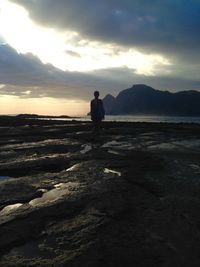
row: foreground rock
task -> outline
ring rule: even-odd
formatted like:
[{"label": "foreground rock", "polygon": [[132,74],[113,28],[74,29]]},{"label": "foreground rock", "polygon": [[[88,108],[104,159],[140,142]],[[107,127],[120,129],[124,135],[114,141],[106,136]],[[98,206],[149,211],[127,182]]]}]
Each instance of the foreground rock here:
[{"label": "foreground rock", "polygon": [[89,123],[46,121],[42,124],[36,120],[19,120],[15,127],[11,126],[11,118],[8,122],[0,120],[1,127],[0,136],[0,254],[0,266],[33,266],[37,267],[56,266],[114,266],[199,266],[200,262],[199,254],[200,190],[200,125],[179,124],[105,123],[103,134],[97,138],[92,135]]}]

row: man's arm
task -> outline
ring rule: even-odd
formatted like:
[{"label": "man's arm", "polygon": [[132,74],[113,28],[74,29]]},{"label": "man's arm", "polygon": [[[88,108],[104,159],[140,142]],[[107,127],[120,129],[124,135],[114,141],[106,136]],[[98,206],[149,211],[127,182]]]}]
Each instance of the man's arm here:
[{"label": "man's arm", "polygon": [[90,105],[90,114],[92,117],[93,113],[93,100],[91,100]]}]

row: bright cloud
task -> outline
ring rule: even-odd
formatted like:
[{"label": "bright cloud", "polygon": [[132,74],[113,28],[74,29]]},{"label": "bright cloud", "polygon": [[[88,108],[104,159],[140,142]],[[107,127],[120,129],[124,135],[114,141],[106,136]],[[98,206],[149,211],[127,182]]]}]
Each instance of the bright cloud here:
[{"label": "bright cloud", "polygon": [[146,55],[133,49],[128,49],[126,50],[117,45],[85,40],[76,32],[68,30],[61,32],[39,26],[35,24],[30,20],[28,12],[21,6],[11,3],[7,0],[1,0],[0,7],[0,32],[7,42],[19,52],[24,53],[30,52],[36,55],[41,59],[43,63],[51,63],[56,67],[63,70],[76,71],[82,72],[108,68],[126,67],[132,69],[138,74],[155,75],[155,66],[169,64],[169,61],[161,55],[154,54],[150,55]]},{"label": "bright cloud", "polygon": [[34,24],[29,18],[28,12],[23,8],[6,0],[1,0],[0,7],[0,32],[6,41],[8,43],[15,48],[18,52],[22,53],[26,53],[30,52],[36,55],[45,63],[50,62],[54,62],[58,64],[57,60],[63,55],[62,52],[65,48],[63,43],[64,37],[63,35],[53,30],[40,27]]}]

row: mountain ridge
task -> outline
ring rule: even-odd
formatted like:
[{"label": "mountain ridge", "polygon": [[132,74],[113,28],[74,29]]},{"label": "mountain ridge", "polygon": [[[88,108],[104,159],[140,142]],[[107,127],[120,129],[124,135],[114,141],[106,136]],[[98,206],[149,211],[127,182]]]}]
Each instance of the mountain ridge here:
[{"label": "mountain ridge", "polygon": [[107,116],[108,115],[157,115],[180,116],[200,116],[200,92],[193,90],[175,92],[163,91],[159,90],[144,84],[136,84],[131,87],[123,90],[115,97],[109,94],[105,96],[103,100]]}]

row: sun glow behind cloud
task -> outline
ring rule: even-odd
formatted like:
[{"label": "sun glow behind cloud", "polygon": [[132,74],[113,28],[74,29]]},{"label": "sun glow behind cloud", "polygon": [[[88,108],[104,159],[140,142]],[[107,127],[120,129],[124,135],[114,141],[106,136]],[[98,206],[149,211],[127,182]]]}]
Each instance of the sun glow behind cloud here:
[{"label": "sun glow behind cloud", "polygon": [[155,70],[157,65],[169,65],[170,63],[167,59],[160,55],[146,55],[141,53],[134,49],[128,49],[126,50],[114,44],[107,44],[83,39],[78,33],[68,30],[64,32],[59,32],[53,29],[49,29],[41,27],[35,24],[30,20],[28,12],[23,8],[6,0],[1,0],[0,7],[0,32],[6,41],[8,43],[21,53],[25,53],[30,52],[39,57],[43,63],[51,63],[56,67],[63,70],[76,71],[82,72],[108,68],[127,67],[135,72],[139,74],[152,75],[156,75]]},{"label": "sun glow behind cloud", "polygon": [[0,7],[0,32],[6,41],[8,43],[15,48],[18,52],[23,53],[31,52],[36,55],[45,63],[49,62],[52,63],[57,60],[64,49],[63,39],[63,35],[51,29],[42,28],[34,24],[29,18],[28,12],[23,8],[6,0],[1,0]]}]

